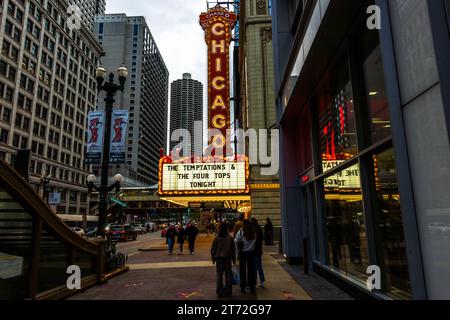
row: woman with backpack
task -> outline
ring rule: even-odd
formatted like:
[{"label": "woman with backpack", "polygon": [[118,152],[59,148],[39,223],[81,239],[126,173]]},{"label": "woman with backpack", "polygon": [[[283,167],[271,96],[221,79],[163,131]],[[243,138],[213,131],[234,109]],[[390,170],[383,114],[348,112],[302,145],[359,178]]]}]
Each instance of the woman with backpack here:
[{"label": "woman with backpack", "polygon": [[256,236],[256,233],[254,228],[249,220],[244,220],[243,224],[243,228],[238,231],[235,238],[236,250],[238,253],[240,269],[240,279],[241,293],[245,293],[245,289],[247,286],[250,287],[250,292],[255,295],[256,291],[255,289],[256,285],[255,260]]}]

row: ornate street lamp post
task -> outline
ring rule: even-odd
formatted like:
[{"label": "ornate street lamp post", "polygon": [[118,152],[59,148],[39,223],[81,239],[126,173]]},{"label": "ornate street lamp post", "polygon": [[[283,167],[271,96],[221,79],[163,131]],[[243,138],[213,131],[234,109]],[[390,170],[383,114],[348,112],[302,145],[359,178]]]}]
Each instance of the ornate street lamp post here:
[{"label": "ornate street lamp post", "polygon": [[[109,80],[105,82],[107,71],[103,66],[97,67],[96,74],[98,92],[104,91],[106,93],[105,104],[105,126],[103,144],[103,151],[101,171],[101,184],[99,188],[95,187],[92,181],[90,183],[88,178],[88,184],[91,188],[95,188],[99,193],[100,198],[99,201],[99,210],[98,235],[103,237],[106,218],[108,199],[108,195],[110,191],[110,187],[108,185],[108,177],[110,160],[111,124],[113,105],[115,101],[114,97],[118,91],[123,91],[125,82],[128,75],[128,71],[126,67],[122,65],[122,66],[118,68],[117,73],[119,81],[119,85],[114,83],[114,73],[109,73]],[[114,189],[117,183],[121,184],[115,180]],[[122,181],[123,177],[119,175]]]},{"label": "ornate street lamp post", "polygon": [[43,199],[45,203],[48,203],[48,184],[49,186],[51,176],[49,175],[42,175],[40,180],[42,185],[43,185]]}]

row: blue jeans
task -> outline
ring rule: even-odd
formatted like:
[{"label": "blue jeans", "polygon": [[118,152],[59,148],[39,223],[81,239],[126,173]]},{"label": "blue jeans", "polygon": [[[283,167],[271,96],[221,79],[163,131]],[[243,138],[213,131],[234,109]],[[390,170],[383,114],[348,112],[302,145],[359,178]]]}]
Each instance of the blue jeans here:
[{"label": "blue jeans", "polygon": [[174,239],[169,238],[168,241],[168,247],[169,253],[172,253],[174,248],[174,243],[175,243]]},{"label": "blue jeans", "polygon": [[258,273],[261,282],[265,282],[265,277],[263,268],[262,263],[262,257],[258,255],[255,255],[255,264],[254,262],[255,268],[255,277]]}]

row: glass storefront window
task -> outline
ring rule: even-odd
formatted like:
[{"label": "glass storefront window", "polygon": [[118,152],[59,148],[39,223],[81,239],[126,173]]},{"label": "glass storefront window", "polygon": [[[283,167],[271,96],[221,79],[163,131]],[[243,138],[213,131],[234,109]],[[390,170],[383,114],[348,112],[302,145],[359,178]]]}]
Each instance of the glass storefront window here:
[{"label": "glass storefront window", "polygon": [[368,252],[365,223],[364,219],[362,193],[359,172],[359,165],[355,164],[334,175],[324,179],[324,186],[326,217],[328,248],[330,263],[331,266],[338,269],[343,272],[366,281],[367,277],[366,271],[368,266]]},{"label": "glass storefront window", "polygon": [[367,102],[368,106],[370,127],[371,129],[371,142],[376,143],[391,135],[391,125],[389,109],[386,93],[382,58],[378,38],[373,36],[369,33],[364,39],[365,45],[364,43],[365,50],[368,50],[367,57],[363,64],[363,68],[365,81]]},{"label": "glass storefront window", "polygon": [[408,265],[401,210],[400,207],[400,200],[396,172],[395,158],[393,149],[389,150],[374,156],[375,179],[378,202],[378,210],[384,257],[384,271],[387,280],[388,292],[394,295],[402,297],[411,298]]},{"label": "glass storefront window", "polygon": [[31,215],[28,214],[19,203],[15,202],[11,196],[3,190],[0,190],[0,300],[17,300],[27,298],[28,290],[28,271],[31,263],[32,251],[32,227],[33,221]]},{"label": "glass storefront window", "polygon": [[67,252],[67,246],[49,232],[50,228],[45,224],[43,226],[40,244],[39,275],[37,287],[37,292],[41,293],[60,286],[64,286],[66,284]]},{"label": "glass storefront window", "polygon": [[320,151],[323,162],[322,164],[323,172],[330,170],[341,163],[353,157],[358,153],[354,105],[351,82],[349,80],[349,70],[345,59],[342,59],[341,63],[338,64],[339,68],[334,71],[335,73],[334,84],[330,81],[326,81],[322,84],[322,88],[319,99],[319,125]]}]

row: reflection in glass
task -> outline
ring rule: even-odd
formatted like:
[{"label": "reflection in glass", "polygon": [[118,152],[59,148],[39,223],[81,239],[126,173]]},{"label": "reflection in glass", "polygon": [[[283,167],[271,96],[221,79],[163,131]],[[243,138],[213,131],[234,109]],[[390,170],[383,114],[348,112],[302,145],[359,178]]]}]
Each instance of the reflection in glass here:
[{"label": "reflection in glass", "polygon": [[0,300],[21,299],[27,298],[28,281],[27,280],[28,270],[31,262],[32,218],[23,208],[19,203],[15,202],[7,192],[0,190]]},{"label": "reflection in glass", "polygon": [[74,257],[74,264],[80,267],[81,271],[81,277],[83,278],[93,274],[93,260],[92,256],[89,255],[81,252],[77,250],[75,250]]},{"label": "reflection in glass", "polygon": [[338,269],[343,272],[361,279],[362,281],[366,281],[367,277],[366,272],[368,264],[368,252],[364,218],[361,187],[359,173],[359,165],[356,164],[324,180],[325,204],[326,209],[327,229],[328,245],[330,262],[331,266]]},{"label": "reflection in glass", "polygon": [[374,157],[375,177],[378,198],[379,214],[384,256],[384,271],[386,275],[388,288],[388,292],[395,295],[410,298],[410,284],[405,242],[397,179],[395,161],[393,148]]},{"label": "reflection in glass", "polygon": [[67,246],[48,232],[49,228],[44,223],[40,245],[39,273],[37,293],[41,293],[57,287],[66,285],[67,253]]},{"label": "reflection in glass", "polygon": [[388,103],[386,95],[384,76],[382,59],[379,44],[370,54],[365,61],[363,65],[365,79],[367,90],[367,97],[369,113],[371,124],[371,129],[372,143],[378,142],[391,135],[391,124]]},{"label": "reflection in glass", "polygon": [[319,124],[320,148],[322,159],[324,160],[323,167],[323,172],[325,172],[340,164],[340,163],[353,157],[357,154],[357,141],[354,108],[353,97],[351,87],[351,83],[347,82],[333,97],[325,93],[319,99]]}]

